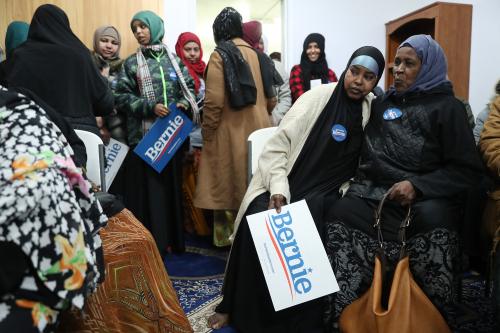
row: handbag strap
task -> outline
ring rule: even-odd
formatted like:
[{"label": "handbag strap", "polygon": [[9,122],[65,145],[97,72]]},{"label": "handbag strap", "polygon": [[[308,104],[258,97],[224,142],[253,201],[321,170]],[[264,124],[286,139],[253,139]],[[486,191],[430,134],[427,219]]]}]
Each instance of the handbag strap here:
[{"label": "handbag strap", "polygon": [[[383,196],[375,212],[375,222],[374,226],[377,230],[377,237],[379,244],[379,250],[384,252],[383,237],[381,228],[382,212],[383,207],[386,200],[389,194],[388,190]],[[410,204],[408,207],[407,213],[405,217],[401,223],[399,229],[399,240],[401,244],[400,259],[406,255],[406,230],[410,224],[411,220],[411,216],[412,208]]]}]

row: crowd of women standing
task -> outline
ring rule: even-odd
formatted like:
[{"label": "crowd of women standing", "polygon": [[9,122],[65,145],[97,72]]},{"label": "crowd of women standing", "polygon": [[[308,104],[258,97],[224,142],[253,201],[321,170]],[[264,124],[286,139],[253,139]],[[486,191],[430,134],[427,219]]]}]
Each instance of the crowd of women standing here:
[{"label": "crowd of women standing", "polygon": [[[389,259],[397,262],[397,233],[407,206],[413,206],[413,222],[408,231],[408,246],[414,278],[446,319],[456,301],[462,195],[481,178],[482,168],[462,105],[454,96],[443,49],[428,35],[411,36],[398,47],[393,70],[396,84],[378,99],[371,93],[384,73],[385,61],[380,50],[368,45],[354,51],[339,79],[326,62],[325,38],[317,32],[305,37],[300,63],[293,66],[288,80],[275,62],[266,55],[262,25],[256,21],[243,23],[241,15],[230,6],[221,11],[212,25],[217,46],[205,65],[201,42],[193,32],[182,32],[175,45],[175,55],[163,42],[165,27],[162,18],[150,11],[140,11],[131,18],[130,29],[138,44],[136,53],[120,59],[121,34],[112,24],[96,29],[91,53],[72,32],[66,14],[56,6],[44,5],[37,9],[29,26],[21,21],[10,25],[6,36],[7,60],[0,64],[1,91],[0,104],[10,110],[0,119],[2,153],[11,164],[0,165],[0,181],[10,186],[17,196],[27,192],[26,201],[2,200],[0,206],[10,211],[0,215],[0,246],[14,254],[12,258],[0,257],[6,263],[1,280],[0,328],[11,329],[21,320],[27,331],[50,332],[58,325],[58,312],[85,305],[84,312],[67,311],[59,331],[138,325],[151,331],[166,328],[188,333],[190,329],[162,266],[161,257],[168,253],[185,251],[184,231],[213,236],[215,246],[232,246],[223,287],[223,299],[207,322],[213,329],[229,324],[241,332],[336,332],[341,312],[369,288],[377,245],[371,214],[383,196],[388,196],[382,229]],[[274,312],[245,216],[301,200],[306,199],[340,286],[339,293],[282,311]],[[73,129],[91,131],[107,142],[113,137],[131,148],[109,192],[117,196],[108,197],[89,185],[78,167],[85,166],[86,152]],[[133,151],[157,119],[169,116],[174,106],[194,121],[192,132],[163,170],[157,173]],[[247,138],[253,131],[272,126],[279,126],[265,146],[252,180],[248,179]],[[133,302],[125,291],[138,271],[146,278],[140,288],[149,288],[156,310]],[[44,234],[31,240],[13,235],[13,228],[41,228]],[[53,209],[80,205],[79,214],[56,212],[66,227],[54,226]],[[29,145],[16,126],[27,123],[39,128]],[[137,265],[137,270],[120,279],[113,269],[119,262],[127,267]],[[123,283],[112,284],[110,275],[103,281],[104,265]],[[54,186],[57,190],[46,203],[44,186]],[[124,291],[112,301],[106,290],[113,288]],[[12,275],[13,258],[25,264]],[[4,186],[0,196],[12,199],[11,192]],[[37,209],[19,213],[27,204]],[[19,159],[19,154],[28,152],[32,157]],[[68,266],[74,278],[64,273]],[[88,297],[100,282],[102,287]]]}]

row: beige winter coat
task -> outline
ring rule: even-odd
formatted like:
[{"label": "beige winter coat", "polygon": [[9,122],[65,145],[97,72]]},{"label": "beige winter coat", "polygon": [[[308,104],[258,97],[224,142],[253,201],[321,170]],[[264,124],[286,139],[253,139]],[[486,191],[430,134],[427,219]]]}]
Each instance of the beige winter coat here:
[{"label": "beige winter coat", "polygon": [[265,98],[259,63],[256,52],[244,41],[238,37],[233,40],[250,67],[257,90],[257,99],[255,104],[236,111],[231,108],[225,86],[223,62],[218,52],[213,52],[209,60],[206,78],[206,91],[204,104],[202,128],[203,146],[194,201],[196,207],[208,209],[238,209],[247,187],[247,163],[248,157],[247,138],[255,130],[271,126],[268,113],[274,108],[276,99],[269,99]]},{"label": "beige winter coat", "polygon": [[[272,195],[280,194],[286,197],[288,203],[291,199],[288,181],[288,176],[309,134],[317,119],[331,97],[337,83],[331,83],[319,86],[304,93],[294,104],[282,120],[277,130],[266,144],[258,162],[258,167],[253,177],[239,209],[235,224],[234,232],[230,239],[234,239],[238,226],[251,202],[259,195],[267,191]],[[371,102],[374,97],[371,93],[365,97],[362,105],[363,111],[363,128],[368,122],[370,114]]]}]

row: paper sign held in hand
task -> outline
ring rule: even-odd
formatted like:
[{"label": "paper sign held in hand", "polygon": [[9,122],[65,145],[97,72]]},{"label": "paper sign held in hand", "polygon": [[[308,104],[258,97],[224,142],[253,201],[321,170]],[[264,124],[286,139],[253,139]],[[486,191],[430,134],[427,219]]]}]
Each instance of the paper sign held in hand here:
[{"label": "paper sign held in hand", "polygon": [[162,171],[189,135],[193,127],[193,125],[189,118],[172,103],[169,106],[170,114],[162,118],[158,118],[133,151],[155,170],[159,173]]},{"label": "paper sign held in hand", "polygon": [[273,209],[252,215],[247,216],[248,223],[274,307],[277,311],[333,293],[340,290],[316,227],[305,200],[283,206],[279,214]]}]

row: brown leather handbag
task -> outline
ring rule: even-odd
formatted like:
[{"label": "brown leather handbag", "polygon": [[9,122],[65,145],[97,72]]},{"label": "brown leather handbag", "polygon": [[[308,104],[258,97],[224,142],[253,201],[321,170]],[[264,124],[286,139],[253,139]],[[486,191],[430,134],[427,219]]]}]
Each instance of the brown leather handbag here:
[{"label": "brown leather handbag", "polygon": [[370,288],[364,295],[345,308],[340,317],[339,323],[341,332],[348,333],[414,333],[418,332],[435,333],[446,333],[451,331],[442,316],[415,281],[409,267],[409,259],[406,249],[406,229],[409,225],[411,220],[411,205],[408,209],[408,212],[400,227],[399,236],[402,245],[399,260],[393,276],[392,283],[386,275],[385,255],[382,234],[380,225],[382,208],[386,198],[387,193],[382,199],[375,214],[375,226],[378,235],[379,249],[375,259],[375,264],[373,280]]}]

